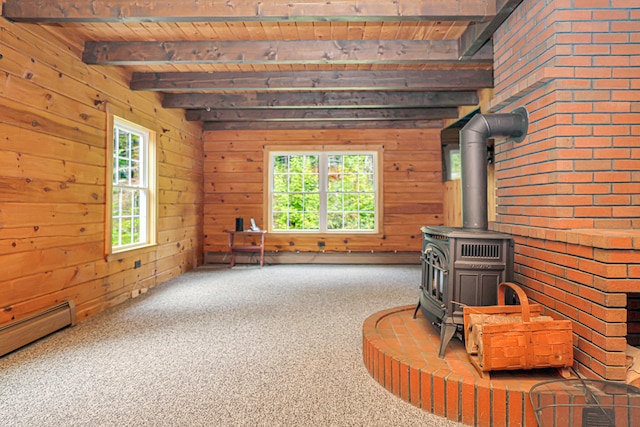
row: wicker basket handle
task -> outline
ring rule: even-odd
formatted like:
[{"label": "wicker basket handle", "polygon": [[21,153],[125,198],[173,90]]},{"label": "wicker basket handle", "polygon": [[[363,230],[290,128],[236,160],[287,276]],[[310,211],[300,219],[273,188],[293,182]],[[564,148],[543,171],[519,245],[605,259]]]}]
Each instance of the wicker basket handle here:
[{"label": "wicker basket handle", "polygon": [[530,310],[528,298],[522,288],[515,284],[510,282],[503,282],[499,284],[498,291],[498,305],[505,305],[506,300],[505,297],[506,287],[510,288],[515,291],[521,306],[522,314],[522,322],[530,322]]}]

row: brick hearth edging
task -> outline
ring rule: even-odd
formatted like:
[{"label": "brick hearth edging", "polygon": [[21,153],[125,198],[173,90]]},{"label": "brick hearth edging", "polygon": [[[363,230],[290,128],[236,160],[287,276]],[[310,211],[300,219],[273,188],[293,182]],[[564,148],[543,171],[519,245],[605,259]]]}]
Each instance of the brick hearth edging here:
[{"label": "brick hearth edging", "polygon": [[440,338],[437,332],[420,313],[416,319],[412,318],[414,306],[403,306],[374,313],[366,319],[363,325],[363,359],[368,370],[375,380],[395,395],[412,404],[436,415],[469,425],[492,427],[509,426],[536,427],[537,423],[528,395],[532,386],[540,382],[558,378],[556,371],[550,370],[491,372],[491,379],[481,378],[468,360],[467,354],[462,343],[454,339],[449,345],[444,360],[438,358]]}]

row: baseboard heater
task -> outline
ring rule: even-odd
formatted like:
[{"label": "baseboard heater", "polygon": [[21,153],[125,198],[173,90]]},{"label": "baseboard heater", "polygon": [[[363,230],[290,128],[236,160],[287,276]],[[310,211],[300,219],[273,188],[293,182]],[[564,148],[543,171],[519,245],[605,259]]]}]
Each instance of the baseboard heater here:
[{"label": "baseboard heater", "polygon": [[19,348],[35,341],[67,326],[74,325],[76,321],[76,311],[74,301],[67,301],[65,302],[28,317],[0,326],[0,357],[1,357]]}]

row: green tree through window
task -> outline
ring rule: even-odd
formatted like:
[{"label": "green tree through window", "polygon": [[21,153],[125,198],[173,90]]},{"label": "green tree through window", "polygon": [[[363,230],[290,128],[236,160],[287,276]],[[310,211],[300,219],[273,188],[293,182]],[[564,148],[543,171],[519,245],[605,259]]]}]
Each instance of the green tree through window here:
[{"label": "green tree through window", "polygon": [[115,120],[114,124],[112,189],[111,194],[111,237],[112,249],[121,250],[149,243],[150,202],[149,153],[149,134],[122,120]]},{"label": "green tree through window", "polygon": [[273,153],[271,159],[271,227],[273,231],[329,231],[370,232],[376,230],[376,169],[377,153]]}]

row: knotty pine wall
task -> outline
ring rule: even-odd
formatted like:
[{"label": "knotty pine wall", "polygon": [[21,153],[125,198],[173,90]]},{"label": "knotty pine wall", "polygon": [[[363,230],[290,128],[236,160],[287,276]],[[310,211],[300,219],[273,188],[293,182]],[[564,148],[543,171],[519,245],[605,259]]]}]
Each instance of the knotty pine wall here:
[{"label": "knotty pine wall", "polygon": [[310,130],[288,131],[208,131],[204,133],[204,251],[212,253],[228,252],[227,235],[225,231],[235,229],[235,217],[243,217],[246,225],[252,216],[260,227],[266,227],[264,208],[265,148],[270,145],[298,147],[312,145],[383,145],[383,209],[382,234],[373,236],[348,234],[332,235],[267,234],[265,247],[266,251],[293,252],[319,252],[318,242],[324,242],[326,252],[418,252],[421,248],[421,226],[443,224],[443,199],[440,136],[440,129],[402,130],[377,130]]},{"label": "knotty pine wall", "polygon": [[[0,229],[0,325],[68,299],[75,301],[79,321],[104,310],[196,266],[202,259],[202,143],[200,126],[183,121],[183,111],[162,110],[158,95],[128,90],[129,77],[114,68],[89,67],[79,61],[82,45],[70,36],[57,34],[55,29],[30,25],[14,25],[0,18]],[[115,256],[107,262],[105,255],[105,215],[106,145],[106,108],[157,132],[158,184],[158,246]],[[141,268],[134,269],[135,260],[141,260]]]}]

